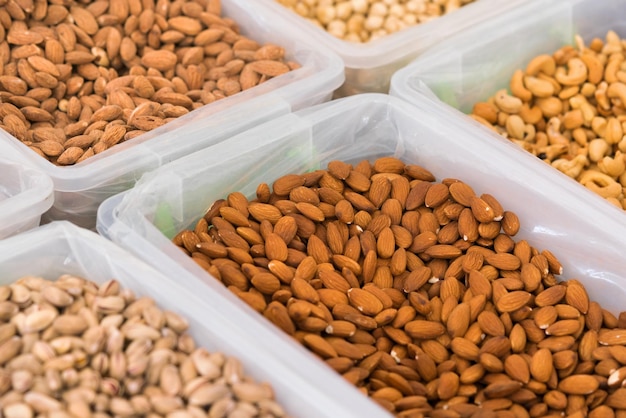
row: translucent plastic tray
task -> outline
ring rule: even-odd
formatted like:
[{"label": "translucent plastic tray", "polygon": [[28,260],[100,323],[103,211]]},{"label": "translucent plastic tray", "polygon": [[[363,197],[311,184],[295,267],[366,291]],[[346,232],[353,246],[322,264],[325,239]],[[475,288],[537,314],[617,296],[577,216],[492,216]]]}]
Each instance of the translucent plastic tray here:
[{"label": "translucent plastic tray", "polygon": [[217,101],[161,127],[122,144],[118,145],[75,166],[61,167],[53,165],[36,154],[19,141],[4,131],[0,131],[0,156],[8,148],[17,149],[24,157],[51,177],[54,183],[55,196],[54,205],[44,216],[44,220],[69,220],[81,226],[95,228],[97,207],[106,198],[129,188],[145,172],[190,153],[221,141],[237,133],[282,114],[329,100],[333,92],[344,81],[343,65],[339,57],[313,42],[308,35],[298,31],[295,22],[291,22],[262,4],[245,0],[222,0],[223,15],[236,19],[242,33],[263,44],[269,42],[284,46],[288,59],[298,61],[303,66],[297,70],[271,80],[256,87],[225,99]]},{"label": "translucent plastic tray", "polygon": [[[508,87],[510,78],[516,69],[523,68],[534,57],[541,54],[550,54],[565,45],[574,45],[574,37],[579,33],[587,43],[596,37],[604,39],[608,30],[613,30],[626,38],[626,16],[623,12],[626,8],[626,0],[607,0],[600,3],[589,0],[567,0],[563,1],[535,1],[508,13],[504,14],[481,26],[465,32],[463,36],[451,38],[432,51],[418,58],[406,67],[398,71],[392,78],[390,94],[413,103],[421,101],[426,97],[446,104],[462,112],[455,112],[470,123],[476,123],[462,113],[471,113],[473,104],[491,97],[497,90]],[[576,187],[571,190],[576,194],[593,200],[599,211],[595,216],[621,217],[620,210],[572,180]],[[567,176],[553,169],[555,176]]]},{"label": "translucent plastic tray", "polygon": [[337,53],[344,61],[346,78],[345,83],[336,93],[336,98],[366,92],[388,93],[391,77],[393,73],[427,50],[434,47],[440,42],[457,33],[482,24],[507,10],[517,7],[528,0],[479,0],[448,14],[370,42],[361,44],[345,41],[335,37],[319,27],[301,17],[295,12],[281,5],[275,0],[256,0],[270,6],[283,16],[298,25],[298,31],[305,33],[319,44]]},{"label": "translucent plastic tray", "polygon": [[0,239],[7,237],[38,226],[40,223],[42,214],[53,205],[53,184],[51,179],[41,171],[17,162],[12,162],[2,158],[0,162],[0,207]]},{"label": "translucent plastic tray", "polygon": [[0,242],[0,285],[8,284],[25,275],[37,275],[49,279],[55,279],[65,273],[78,275],[100,284],[111,279],[117,279],[123,288],[131,289],[139,296],[148,296],[155,300],[159,307],[179,313],[190,322],[189,330],[198,345],[212,351],[220,351],[228,355],[237,357],[242,363],[246,373],[258,381],[271,383],[278,401],[286,410],[289,415],[295,417],[350,417],[351,405],[343,405],[326,393],[307,373],[307,368],[289,369],[272,353],[259,346],[247,330],[228,316],[228,310],[223,310],[220,300],[202,298],[204,295],[196,295],[178,285],[178,276],[157,271],[126,251],[94,233],[63,221],[58,221]]},{"label": "translucent plastic tray", "polygon": [[[246,329],[253,330],[256,341],[271,348],[284,363],[295,369],[305,368],[312,380],[323,382],[329,392],[351,404],[354,397],[350,385],[341,380],[332,379],[334,372],[322,366],[319,360],[251,309],[170,242],[170,238],[177,232],[194,224],[214,201],[233,191],[240,191],[252,198],[259,182],[269,183],[287,173],[300,173],[319,168],[336,159],[351,162],[391,155],[427,168],[440,180],[447,177],[459,178],[471,185],[477,193],[490,193],[500,201],[505,209],[517,212],[523,226],[515,239],[527,239],[535,248],[551,250],[564,265],[564,279],[575,277],[588,286],[589,295],[617,313],[626,294],[626,269],[623,264],[623,249],[626,244],[626,226],[612,218],[595,216],[594,199],[575,198],[567,190],[578,185],[554,174],[552,169],[507,141],[487,138],[481,126],[468,123],[441,104],[419,100],[415,106],[388,95],[364,94],[337,100],[279,118],[236,136],[230,140],[193,154],[146,175],[130,190],[104,202],[98,213],[98,232],[160,269],[176,276],[181,286],[208,300],[221,300],[230,317]],[[374,416],[359,409],[363,416]]]}]

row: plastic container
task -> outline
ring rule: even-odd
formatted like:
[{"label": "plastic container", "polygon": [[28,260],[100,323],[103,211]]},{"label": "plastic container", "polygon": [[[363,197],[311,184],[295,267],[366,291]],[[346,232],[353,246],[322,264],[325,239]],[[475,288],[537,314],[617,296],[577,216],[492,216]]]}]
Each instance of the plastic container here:
[{"label": "plastic container", "polygon": [[524,68],[533,57],[542,54],[551,54],[564,45],[574,45],[574,36],[580,34],[587,44],[595,37],[604,39],[608,30],[613,30],[622,36],[626,36],[626,20],[620,12],[626,7],[626,0],[604,0],[601,5],[590,0],[563,0],[555,1],[535,0],[498,16],[479,26],[464,31],[462,35],[453,36],[427,52],[393,75],[390,94],[412,101],[419,94],[433,94],[441,100],[466,113],[470,112],[474,103],[486,99],[502,88],[508,88],[509,81],[515,69]]},{"label": "plastic container", "polygon": [[40,170],[36,170],[18,162],[13,162],[4,158],[0,160],[0,171],[2,175],[0,179],[0,240],[38,226],[40,223],[42,214],[52,206],[54,197],[52,180]]},{"label": "plastic container", "polygon": [[[574,45],[574,36],[580,34],[587,45],[595,36],[604,40],[608,30],[614,30],[622,37],[626,37],[626,17],[620,12],[626,8],[626,0],[610,0],[602,2],[601,8],[596,2],[588,0],[567,1],[536,1],[493,19],[480,27],[466,31],[462,36],[454,37],[440,44],[436,50],[432,50],[418,58],[393,76],[390,94],[411,102],[420,102],[424,96],[443,102],[466,114],[471,112],[474,103],[486,100],[498,90],[509,86],[509,81],[515,69],[524,68],[533,57],[542,54],[551,54],[564,45]],[[595,194],[588,195],[586,188],[571,180],[579,187],[573,192],[598,201],[599,216],[621,217],[622,211]],[[555,176],[568,177],[554,168]],[[469,116],[460,115],[465,119],[474,123]]]},{"label": "plastic container", "polygon": [[328,100],[332,97],[332,93],[343,81],[343,64],[336,55],[312,42],[307,35],[297,30],[296,25],[263,5],[244,0],[222,0],[223,15],[236,19],[242,33],[261,43],[271,42],[283,46],[289,59],[298,61],[303,67],[253,88],[228,98],[217,101],[161,127],[122,144],[118,145],[75,166],[62,167],[56,166],[36,154],[19,141],[5,132],[0,132],[0,155],[7,148],[16,148],[24,157],[51,177],[54,183],[55,199],[53,208],[43,216],[45,220],[69,220],[81,226],[95,228],[97,207],[106,198],[129,188],[145,172],[185,155],[223,140],[239,132],[279,115]]},{"label": "plastic container", "polygon": [[25,275],[35,275],[54,280],[64,273],[78,275],[100,284],[113,278],[117,279],[123,288],[132,289],[138,297],[144,295],[153,298],[159,307],[177,312],[189,320],[189,331],[199,347],[237,357],[243,365],[245,373],[260,381],[270,382],[275,392],[277,401],[282,405],[290,416],[318,418],[358,417],[350,411],[360,407],[342,403],[340,398],[333,398],[327,387],[320,387],[308,374],[305,366],[297,369],[289,369],[274,355],[257,344],[250,332],[230,318],[228,309],[224,309],[220,300],[204,299],[202,294],[194,295],[178,285],[178,276],[157,271],[127,252],[97,234],[63,221],[58,221],[0,242],[0,285],[8,284]]},{"label": "plastic container", "polygon": [[298,25],[298,31],[317,41],[321,45],[337,53],[344,60],[346,81],[336,93],[336,97],[342,97],[359,93],[370,92],[388,93],[391,77],[396,71],[406,65],[425,51],[452,35],[472,27],[481,25],[505,11],[527,2],[526,0],[478,0],[448,14],[370,42],[360,44],[339,39],[274,0],[261,0],[280,14]]},{"label": "plastic container", "polygon": [[[454,115],[442,105],[420,100],[415,106],[388,95],[364,94],[337,100],[279,118],[238,135],[230,140],[190,155],[146,175],[130,190],[104,202],[98,212],[98,231],[162,271],[177,271],[178,283],[203,298],[228,303],[241,326],[259,333],[258,344],[268,345],[291,368],[313,370],[320,364],[316,357],[250,308],[169,241],[175,233],[194,224],[214,201],[233,191],[240,191],[252,198],[259,182],[271,182],[282,175],[326,167],[328,162],[336,159],[355,163],[362,160],[392,155],[427,168],[440,180],[447,177],[459,178],[471,185],[477,194],[490,193],[500,201],[505,209],[517,212],[523,226],[515,239],[527,239],[535,248],[551,250],[563,264],[566,278],[579,278],[587,287],[591,297],[617,313],[626,294],[626,269],[623,265],[623,249],[626,244],[626,225],[608,217],[596,217],[593,199],[577,199],[565,190],[576,185],[557,176],[542,162],[520,150],[518,159],[515,146],[504,139],[500,141],[485,137],[484,130]],[[320,367],[314,380],[329,383],[333,371]],[[338,396],[350,384],[334,382],[327,389]]]}]

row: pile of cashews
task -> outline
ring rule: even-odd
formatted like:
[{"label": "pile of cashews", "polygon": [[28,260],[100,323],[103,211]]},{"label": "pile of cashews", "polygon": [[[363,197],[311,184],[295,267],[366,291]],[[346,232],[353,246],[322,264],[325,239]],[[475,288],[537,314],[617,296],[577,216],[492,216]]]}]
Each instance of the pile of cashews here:
[{"label": "pile of cashews", "polygon": [[619,208],[626,209],[626,42],[613,31],[608,31],[605,41],[595,37],[587,47],[580,36],[576,36],[576,46],[564,46],[551,55],[542,55],[534,57],[525,68],[516,70],[510,80],[509,91],[504,88],[484,102],[476,102],[470,116],[504,136],[606,199]]},{"label": "pile of cashews", "polygon": [[451,12],[476,0],[276,0],[281,4],[289,8],[298,14],[324,29],[333,36],[348,41],[358,43],[371,41],[414,25],[423,23]]}]

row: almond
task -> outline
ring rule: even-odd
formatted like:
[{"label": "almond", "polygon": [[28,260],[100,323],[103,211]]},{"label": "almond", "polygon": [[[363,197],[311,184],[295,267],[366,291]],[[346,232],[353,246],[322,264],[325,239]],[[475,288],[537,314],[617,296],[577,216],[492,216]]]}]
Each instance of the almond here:
[{"label": "almond", "polygon": [[404,326],[404,330],[413,338],[420,339],[432,339],[438,337],[446,332],[445,327],[441,323],[422,320],[414,320],[409,322]]},{"label": "almond", "polygon": [[347,291],[347,293],[350,304],[356,308],[365,315],[373,316],[377,314],[383,310],[383,305],[381,301],[375,296],[371,293],[366,291],[359,288],[352,288]]},{"label": "almond", "polygon": [[568,395],[587,395],[596,391],[599,386],[599,382],[594,376],[579,374],[577,375],[571,375],[561,380],[558,385],[558,389]]},{"label": "almond", "polygon": [[504,313],[506,312],[508,313],[513,312],[525,306],[530,302],[532,295],[525,291],[513,291],[506,294],[499,298],[496,304],[497,310]]}]

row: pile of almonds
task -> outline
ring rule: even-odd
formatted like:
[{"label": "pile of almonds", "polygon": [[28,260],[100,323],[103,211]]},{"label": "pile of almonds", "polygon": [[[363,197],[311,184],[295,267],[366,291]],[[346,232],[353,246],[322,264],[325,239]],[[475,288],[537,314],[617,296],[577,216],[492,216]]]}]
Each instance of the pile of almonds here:
[{"label": "pile of almonds", "polygon": [[235,20],[221,16],[220,0],[171,1],[167,0],[99,0],[91,2],[32,0],[0,0],[0,127],[55,164],[64,166],[78,163],[119,143],[138,136],[202,106],[243,91],[299,67],[298,63],[286,61],[284,48],[271,44],[262,45],[240,33]]},{"label": "pile of almonds", "polygon": [[626,40],[621,39],[614,31],[608,31],[605,41],[595,37],[587,47],[580,36],[576,38],[576,46],[564,46],[551,55],[544,54],[533,58],[524,69],[515,71],[510,81],[510,94],[505,90],[500,90],[486,101],[475,104],[471,116],[540,158],[601,196],[619,208],[626,209]]},{"label": "pile of almonds", "polygon": [[242,366],[237,359],[198,347],[187,332],[188,322],[173,311],[162,310],[149,297],[136,297],[131,290],[121,288],[115,279],[99,285],[82,278],[66,274],[53,281],[34,276],[26,276],[9,285],[0,286],[0,416],[7,418],[53,417],[57,418],[154,417],[180,418],[255,417],[285,417],[283,409],[273,399],[273,391],[268,384],[255,382],[243,373]]},{"label": "pile of almonds", "polygon": [[502,207],[491,194],[477,195],[467,183],[449,177],[438,183],[428,170],[392,157],[381,157],[372,163],[366,160],[354,165],[340,161],[330,161],[327,168],[300,175],[289,173],[272,184],[260,183],[253,201],[236,191],[215,202],[192,230],[183,230],[172,239],[185,253],[254,309],[313,352],[365,394],[399,417],[610,417],[626,415],[626,315],[615,316],[590,300],[583,285],[577,280],[557,281],[563,267],[550,251],[536,249],[526,241],[512,239],[521,226],[516,215]]}]

